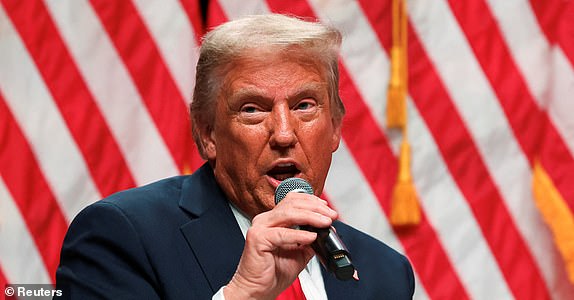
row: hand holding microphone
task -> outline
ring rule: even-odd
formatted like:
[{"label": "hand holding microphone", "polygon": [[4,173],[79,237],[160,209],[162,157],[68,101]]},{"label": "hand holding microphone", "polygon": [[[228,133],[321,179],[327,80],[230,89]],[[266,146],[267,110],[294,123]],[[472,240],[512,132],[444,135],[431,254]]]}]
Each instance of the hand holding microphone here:
[{"label": "hand holding microphone", "polygon": [[[259,214],[253,218],[251,227],[247,233],[245,247],[237,270],[233,278],[224,291],[226,297],[235,298],[231,295],[240,295],[258,298],[272,299],[292,283],[295,278],[307,264],[314,254],[318,256],[325,268],[334,273],[337,278],[344,280],[353,278],[354,268],[351,262],[349,253],[335,232],[333,228],[328,226],[336,216],[335,212],[328,208],[325,201],[315,197],[311,187],[305,180],[292,178],[283,181],[278,187],[275,194],[276,202],[283,200],[289,192],[298,192],[309,195],[296,196],[303,199],[285,199],[286,202],[269,211]],[[293,230],[296,225],[305,230]],[[312,224],[312,226],[300,224]]]},{"label": "hand holding microphone", "polygon": [[238,267],[232,279],[224,289],[225,299],[243,299],[247,298],[266,299],[273,299],[290,285],[304,268],[315,254],[311,244],[317,240],[318,233],[310,231],[293,229],[295,226],[303,224],[311,225],[317,228],[326,228],[337,218],[337,213],[328,207],[325,201],[312,195],[300,194],[295,197],[288,197],[279,205],[267,211],[260,213],[253,217],[251,226],[246,234],[245,244]]},{"label": "hand holding microphone", "polygon": [[[332,226],[328,228],[317,228],[310,226],[302,225],[301,229],[317,233],[317,239],[313,242],[312,247],[316,253],[324,267],[335,275],[339,280],[347,280],[354,278],[355,270],[351,260],[350,255],[346,247],[337,234]],[[314,193],[310,184],[302,178],[289,178],[281,182],[275,192],[275,203],[277,204],[286,197],[289,192],[305,193],[313,195]]]}]

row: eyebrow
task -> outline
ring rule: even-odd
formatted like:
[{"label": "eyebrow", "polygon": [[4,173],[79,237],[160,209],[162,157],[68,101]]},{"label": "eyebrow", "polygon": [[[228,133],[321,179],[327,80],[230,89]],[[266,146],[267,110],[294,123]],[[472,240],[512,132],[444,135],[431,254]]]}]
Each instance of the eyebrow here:
[{"label": "eyebrow", "polygon": [[231,103],[242,99],[256,98],[261,99],[265,99],[261,90],[255,87],[245,87],[247,88],[242,88],[239,90],[231,94],[229,98]]},{"label": "eyebrow", "polygon": [[[308,82],[299,86],[290,93],[288,99],[298,98],[304,95],[312,93],[318,93],[327,92],[326,88],[327,84],[318,82]],[[231,101],[235,101],[243,99],[265,99],[267,98],[264,94],[259,88],[255,87],[245,87],[233,93],[230,98]]]},{"label": "eyebrow", "polygon": [[325,91],[326,92],[327,91],[326,86],[327,88],[327,83],[313,82],[309,82],[303,84],[296,89],[295,92],[290,95],[290,97],[297,98],[301,97],[303,95],[311,93],[321,93]]}]

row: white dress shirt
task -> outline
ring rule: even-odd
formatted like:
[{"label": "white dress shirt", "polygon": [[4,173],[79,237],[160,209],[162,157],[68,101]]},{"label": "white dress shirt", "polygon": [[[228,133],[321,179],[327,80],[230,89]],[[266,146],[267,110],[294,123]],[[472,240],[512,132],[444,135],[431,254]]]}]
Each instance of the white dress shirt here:
[{"label": "white dress shirt", "polygon": [[[315,255],[298,276],[304,294],[307,300],[328,300],[322,276],[320,264],[318,259]],[[251,225],[251,221],[234,205],[230,204],[232,211],[245,239],[247,231]],[[224,286],[211,298],[214,300],[225,300],[223,293]]]}]

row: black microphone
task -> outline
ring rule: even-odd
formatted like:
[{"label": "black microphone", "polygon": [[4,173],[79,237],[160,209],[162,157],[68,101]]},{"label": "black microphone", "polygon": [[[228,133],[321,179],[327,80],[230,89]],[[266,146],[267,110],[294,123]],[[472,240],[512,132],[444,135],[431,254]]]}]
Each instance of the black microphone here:
[{"label": "black microphone", "polygon": [[[332,226],[328,228],[317,228],[301,224],[300,228],[308,231],[317,232],[317,238],[311,245],[325,268],[334,274],[340,280],[348,280],[352,278],[355,272],[355,269],[350,258],[350,254],[342,241],[337,234]],[[275,203],[277,204],[286,197],[287,193],[291,192],[304,193],[314,195],[313,189],[309,183],[305,180],[300,178],[288,178],[280,183],[275,192]]]}]

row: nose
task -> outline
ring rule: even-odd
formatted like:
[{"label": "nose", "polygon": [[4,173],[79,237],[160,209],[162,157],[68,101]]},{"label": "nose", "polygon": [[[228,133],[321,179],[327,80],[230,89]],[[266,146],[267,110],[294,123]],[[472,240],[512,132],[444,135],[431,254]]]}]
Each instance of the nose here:
[{"label": "nose", "polygon": [[297,137],[295,131],[296,121],[291,111],[287,105],[278,105],[273,108],[272,113],[270,128],[271,133],[270,142],[271,147],[278,148],[288,148],[294,146],[297,142]]}]

